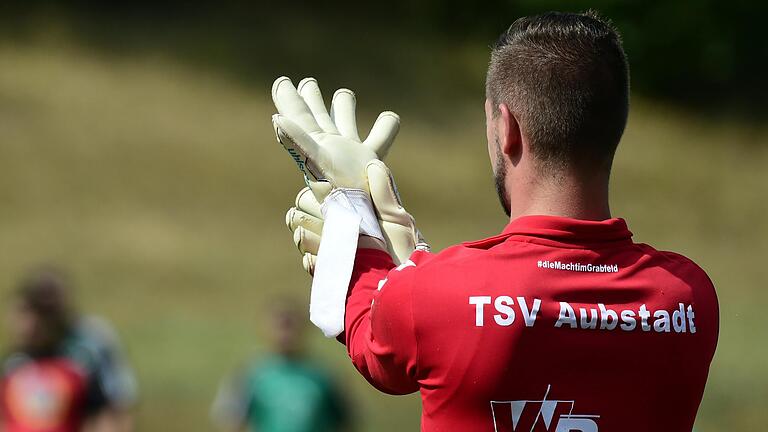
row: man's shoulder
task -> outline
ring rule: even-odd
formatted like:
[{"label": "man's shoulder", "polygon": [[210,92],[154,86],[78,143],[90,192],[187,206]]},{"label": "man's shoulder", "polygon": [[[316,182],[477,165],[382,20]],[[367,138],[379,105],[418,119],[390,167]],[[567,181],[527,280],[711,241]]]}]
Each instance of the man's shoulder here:
[{"label": "man's shoulder", "polygon": [[430,271],[442,272],[448,269],[454,269],[467,265],[471,266],[476,265],[478,260],[483,260],[496,253],[496,247],[505,242],[509,237],[508,233],[495,236],[479,240],[463,242],[446,248],[437,253],[415,252],[409,261],[401,265],[400,267],[413,265],[417,268],[419,272]]},{"label": "man's shoulder", "polygon": [[647,244],[637,242],[636,246],[645,254],[652,258],[652,265],[659,267],[675,276],[680,278],[687,282],[701,282],[712,285],[711,279],[704,269],[692,259],[682,254],[675,252],[657,249]]},{"label": "man's shoulder", "polygon": [[496,260],[490,259],[495,252],[489,247],[478,247],[461,243],[447,248],[437,253],[417,250],[404,262],[390,270],[386,277],[379,282],[379,291],[385,291],[385,297],[397,297],[404,301],[418,291],[422,299],[425,294],[431,296],[444,296],[449,292],[455,291],[449,288],[458,284],[467,288],[479,282],[478,275],[488,272]]},{"label": "man's shoulder", "polygon": [[66,356],[74,360],[90,371],[97,369],[105,353],[109,352],[111,347],[111,330],[104,320],[94,317],[87,316],[79,318],[75,324],[69,336],[63,342],[61,349]]},{"label": "man's shoulder", "polygon": [[686,296],[693,302],[699,303],[700,310],[705,305],[709,305],[711,311],[716,314],[719,308],[717,292],[713,282],[704,269],[691,259],[679,253],[657,249],[645,244],[635,244],[649,259],[646,259],[641,270],[645,275],[657,285],[666,287]]}]

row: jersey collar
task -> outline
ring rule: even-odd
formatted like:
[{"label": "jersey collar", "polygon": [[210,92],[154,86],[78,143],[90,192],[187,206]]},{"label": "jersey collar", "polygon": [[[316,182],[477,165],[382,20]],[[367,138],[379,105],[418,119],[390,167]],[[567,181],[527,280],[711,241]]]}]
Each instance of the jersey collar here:
[{"label": "jersey collar", "polygon": [[509,223],[502,233],[516,235],[528,235],[548,238],[568,240],[613,241],[630,239],[632,235],[623,219],[619,218],[613,218],[600,221],[584,220],[552,216],[535,215],[519,217]]},{"label": "jersey collar", "polygon": [[631,242],[632,234],[624,220],[620,218],[613,218],[600,221],[583,220],[552,216],[535,215],[519,217],[509,223],[500,235],[477,241],[465,243],[464,245],[485,247],[500,243],[510,238],[522,241],[537,243],[578,247],[588,247],[598,244],[618,242]]}]

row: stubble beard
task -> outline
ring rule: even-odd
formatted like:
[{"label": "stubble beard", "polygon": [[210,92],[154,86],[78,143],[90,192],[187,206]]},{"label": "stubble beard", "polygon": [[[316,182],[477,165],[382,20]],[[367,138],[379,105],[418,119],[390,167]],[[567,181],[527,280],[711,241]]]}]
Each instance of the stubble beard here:
[{"label": "stubble beard", "polygon": [[501,206],[507,217],[511,217],[511,205],[505,182],[507,173],[506,164],[500,148],[501,147],[497,136],[495,140],[496,148],[496,171],[494,174],[494,181],[495,187]]}]

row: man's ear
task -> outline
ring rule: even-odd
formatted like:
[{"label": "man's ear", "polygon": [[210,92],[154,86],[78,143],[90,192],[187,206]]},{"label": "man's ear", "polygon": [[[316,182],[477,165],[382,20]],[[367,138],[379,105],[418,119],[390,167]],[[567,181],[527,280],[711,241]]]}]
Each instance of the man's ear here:
[{"label": "man's ear", "polygon": [[499,105],[499,117],[497,122],[500,144],[502,153],[508,156],[514,165],[519,161],[522,153],[522,136],[518,121],[507,105],[503,103]]}]

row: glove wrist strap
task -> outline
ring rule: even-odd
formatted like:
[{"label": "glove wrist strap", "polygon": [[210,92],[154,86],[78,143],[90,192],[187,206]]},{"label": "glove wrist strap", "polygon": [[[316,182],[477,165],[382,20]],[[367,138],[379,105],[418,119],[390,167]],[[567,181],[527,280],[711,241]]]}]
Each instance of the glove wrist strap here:
[{"label": "glove wrist strap", "polygon": [[359,232],[361,234],[376,238],[384,242],[385,238],[382,232],[372,203],[370,197],[366,191],[358,189],[354,189],[336,188],[324,200],[321,209],[324,219],[326,219],[329,206],[339,206],[356,213],[361,217]]},{"label": "glove wrist strap", "polygon": [[359,235],[364,234],[384,241],[384,237],[379,226],[370,198],[365,191],[356,189],[335,189],[324,199],[321,209],[325,220],[315,268],[310,301],[310,320],[328,337],[337,337],[344,329],[344,324],[346,297],[353,270]]}]

